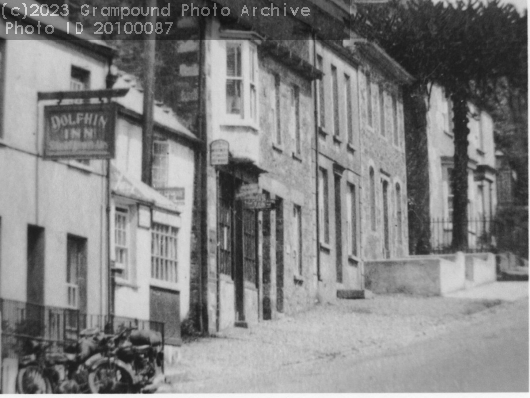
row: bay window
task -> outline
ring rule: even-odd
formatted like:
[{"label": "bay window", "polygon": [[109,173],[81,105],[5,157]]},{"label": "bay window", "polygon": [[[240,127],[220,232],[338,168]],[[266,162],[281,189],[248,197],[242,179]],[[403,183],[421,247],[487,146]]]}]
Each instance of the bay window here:
[{"label": "bay window", "polygon": [[245,120],[246,119],[254,122],[258,121],[258,69],[257,48],[253,43],[247,40],[226,41],[226,77],[225,90],[226,114],[232,118]]}]

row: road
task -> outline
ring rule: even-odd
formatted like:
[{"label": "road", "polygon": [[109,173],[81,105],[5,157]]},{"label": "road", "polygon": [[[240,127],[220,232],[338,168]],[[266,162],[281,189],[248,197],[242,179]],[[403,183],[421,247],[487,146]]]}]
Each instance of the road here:
[{"label": "road", "polygon": [[214,392],[218,393],[241,392],[266,392],[270,393],[283,392],[438,392],[529,392],[528,298],[514,303],[505,304],[489,316],[477,322],[463,326],[432,339],[422,341],[375,357],[357,358],[351,354],[285,367],[269,373],[237,379],[210,382],[198,385],[195,392]]}]

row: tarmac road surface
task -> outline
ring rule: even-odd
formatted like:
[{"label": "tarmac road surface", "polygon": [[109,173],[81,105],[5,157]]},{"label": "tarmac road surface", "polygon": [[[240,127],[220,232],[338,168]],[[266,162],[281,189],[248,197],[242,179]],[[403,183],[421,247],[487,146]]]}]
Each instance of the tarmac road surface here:
[{"label": "tarmac road surface", "polygon": [[270,393],[281,392],[493,392],[529,392],[529,354],[528,297],[517,302],[505,304],[490,316],[442,335],[373,357],[357,358],[351,353],[283,368],[279,370],[250,377],[205,383],[196,392],[226,393],[231,392],[266,392]]}]

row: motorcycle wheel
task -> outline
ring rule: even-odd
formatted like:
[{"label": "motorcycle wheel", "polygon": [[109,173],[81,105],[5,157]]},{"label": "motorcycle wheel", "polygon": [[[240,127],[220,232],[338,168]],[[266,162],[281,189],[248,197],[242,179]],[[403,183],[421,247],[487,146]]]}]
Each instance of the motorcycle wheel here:
[{"label": "motorcycle wheel", "polygon": [[27,367],[20,369],[17,375],[17,389],[18,393],[25,394],[49,394],[53,393],[51,384],[47,377],[43,374],[42,370],[37,366],[27,366]]},{"label": "motorcycle wheel", "polygon": [[92,394],[124,394],[133,392],[133,380],[131,380],[129,373],[121,366],[106,362],[99,365],[88,374],[88,381],[89,387]]}]

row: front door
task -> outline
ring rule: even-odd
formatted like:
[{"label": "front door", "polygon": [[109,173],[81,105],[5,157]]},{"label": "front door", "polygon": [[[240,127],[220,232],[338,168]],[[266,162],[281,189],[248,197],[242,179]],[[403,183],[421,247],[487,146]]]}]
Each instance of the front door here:
[{"label": "front door", "polygon": [[150,325],[152,330],[160,331],[159,323],[164,323],[164,334],[165,344],[172,345],[180,344],[181,339],[180,320],[180,294],[178,291],[168,290],[151,286],[150,289],[150,321],[157,322]]}]

